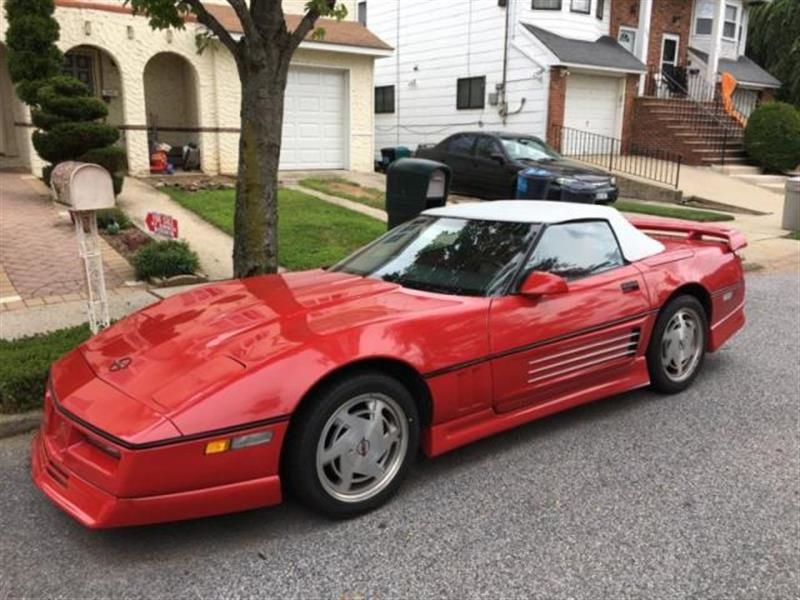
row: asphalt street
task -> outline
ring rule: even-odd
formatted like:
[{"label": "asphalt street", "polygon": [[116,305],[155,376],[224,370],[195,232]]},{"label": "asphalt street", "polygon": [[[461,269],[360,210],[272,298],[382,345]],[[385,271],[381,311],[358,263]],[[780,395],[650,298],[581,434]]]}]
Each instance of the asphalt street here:
[{"label": "asphalt street", "polygon": [[87,531],[45,500],[28,479],[28,435],[0,442],[0,597],[146,597],[459,598],[483,597],[500,598],[796,598],[800,593],[800,284],[797,276],[755,275],[748,277],[748,325],[725,349],[707,359],[704,371],[689,392],[666,398],[647,391],[630,393],[557,415],[415,466],[398,496],[389,505],[364,517],[344,522],[327,521],[290,502],[276,508],[177,524],[97,532]]}]

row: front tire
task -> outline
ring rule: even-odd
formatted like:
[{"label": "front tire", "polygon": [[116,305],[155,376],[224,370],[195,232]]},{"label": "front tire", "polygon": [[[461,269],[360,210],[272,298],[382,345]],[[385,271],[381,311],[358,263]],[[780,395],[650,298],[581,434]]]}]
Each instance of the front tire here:
[{"label": "front tire", "polygon": [[398,381],[388,376],[376,373],[363,373],[335,381],[325,386],[295,415],[293,428],[288,439],[285,470],[291,489],[298,499],[312,509],[334,518],[351,517],[371,510],[383,504],[396,493],[417,450],[419,442],[419,424],[417,408],[408,390]]},{"label": "front tire", "polygon": [[667,394],[678,393],[688,388],[697,376],[703,365],[707,343],[708,325],[705,309],[694,296],[682,295],[670,301],[661,311],[655,325],[647,353],[647,362],[652,386],[656,391]]}]

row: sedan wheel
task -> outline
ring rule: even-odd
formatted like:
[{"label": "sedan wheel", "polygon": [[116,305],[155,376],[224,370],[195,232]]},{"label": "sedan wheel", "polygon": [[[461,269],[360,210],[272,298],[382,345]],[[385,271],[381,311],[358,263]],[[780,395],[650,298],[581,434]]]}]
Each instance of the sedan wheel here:
[{"label": "sedan wheel", "polygon": [[686,295],[674,299],[662,309],[653,330],[647,354],[647,361],[652,387],[658,391],[665,393],[674,393],[682,391],[690,385],[701,369],[705,354],[708,327],[706,313],[702,305],[695,297]]},{"label": "sedan wheel", "polygon": [[416,404],[408,391],[399,381],[380,373],[362,373],[338,379],[322,387],[313,397],[306,399],[298,412],[294,415],[285,447],[285,457],[282,473],[296,497],[315,510],[334,517],[349,517],[368,511],[384,503],[396,492],[418,447],[419,427]]}]

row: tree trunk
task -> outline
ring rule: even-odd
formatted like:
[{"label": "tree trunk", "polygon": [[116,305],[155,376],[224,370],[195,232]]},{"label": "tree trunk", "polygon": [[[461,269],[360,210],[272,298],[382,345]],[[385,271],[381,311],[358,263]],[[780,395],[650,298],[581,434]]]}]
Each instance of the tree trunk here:
[{"label": "tree trunk", "polygon": [[234,276],[238,278],[277,272],[278,264],[277,241],[277,196],[278,170],[282,137],[283,107],[289,59],[276,52],[259,53],[258,60],[243,59],[239,67],[242,85],[241,104],[241,125],[234,230]]}]

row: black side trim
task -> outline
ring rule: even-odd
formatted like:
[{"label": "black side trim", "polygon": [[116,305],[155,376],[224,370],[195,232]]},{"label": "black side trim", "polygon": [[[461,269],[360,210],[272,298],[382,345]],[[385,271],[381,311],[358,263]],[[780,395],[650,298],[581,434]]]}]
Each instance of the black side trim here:
[{"label": "black side trim", "polygon": [[289,416],[282,416],[264,420],[256,421],[184,436],[180,436],[157,441],[138,444],[128,442],[101,430],[73,414],[62,406],[54,398],[54,404],[60,413],[93,433],[127,449],[138,450],[154,448],[197,440],[209,437],[215,437],[253,428],[266,426],[289,420]]},{"label": "black side trim", "polygon": [[421,376],[425,378],[432,378],[470,367],[493,360],[540,347],[548,344],[566,340],[585,334],[590,333],[618,325],[659,312],[655,310],[650,310],[623,318],[611,321],[577,331],[532,343],[526,345],[487,355],[487,356],[460,363],[425,373]]}]

